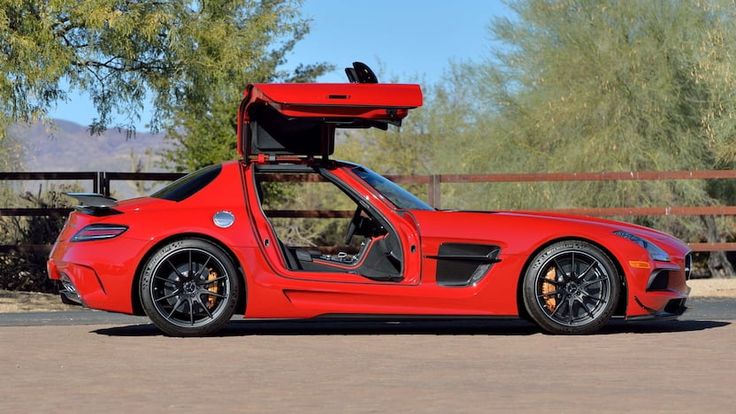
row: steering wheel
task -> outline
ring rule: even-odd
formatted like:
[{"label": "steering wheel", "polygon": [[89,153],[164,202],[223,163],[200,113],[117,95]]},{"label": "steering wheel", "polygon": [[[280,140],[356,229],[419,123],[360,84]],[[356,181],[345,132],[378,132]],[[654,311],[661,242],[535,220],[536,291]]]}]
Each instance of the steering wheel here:
[{"label": "steering wheel", "polygon": [[345,238],[345,245],[349,245],[359,226],[361,222],[361,216],[363,209],[361,206],[358,206],[355,211],[351,220],[348,226]]}]

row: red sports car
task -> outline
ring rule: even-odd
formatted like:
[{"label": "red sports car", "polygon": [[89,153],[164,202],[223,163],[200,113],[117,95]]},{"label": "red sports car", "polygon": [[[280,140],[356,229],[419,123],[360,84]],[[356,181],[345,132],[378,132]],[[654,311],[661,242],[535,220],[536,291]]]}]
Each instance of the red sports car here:
[{"label": "red sports car", "polygon": [[216,333],[236,312],[247,318],[309,318],[331,315],[415,315],[454,317],[525,317],[550,333],[571,334],[593,333],[615,316],[631,319],[679,316],[686,308],[690,263],[689,246],[673,237],[648,228],[614,221],[546,213],[489,211],[479,212],[437,210],[387,179],[365,167],[332,159],[336,129],[398,126],[410,110],[423,104],[419,85],[378,83],[369,68],[357,63],[347,70],[351,84],[254,84],[247,87],[238,115],[238,149],[242,159],[201,169],[146,197],[119,202],[96,194],[74,194],[82,203],[70,216],[53,249],[47,266],[50,278],[62,281],[62,299],[95,309],[147,316],[167,335],[196,336]]}]

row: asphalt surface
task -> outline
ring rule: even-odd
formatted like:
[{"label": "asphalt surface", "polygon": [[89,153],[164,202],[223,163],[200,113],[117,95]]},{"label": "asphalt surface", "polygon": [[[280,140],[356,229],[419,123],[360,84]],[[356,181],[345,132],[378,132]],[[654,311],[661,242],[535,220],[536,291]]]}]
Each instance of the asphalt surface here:
[{"label": "asphalt surface", "polygon": [[[271,326],[275,329],[281,326],[288,327],[302,326],[306,329],[317,327],[346,326],[359,328],[363,324],[369,329],[376,326],[391,326],[398,330],[403,326],[409,328],[420,326],[493,326],[501,329],[505,326],[511,327],[528,326],[524,321],[471,319],[459,320],[428,320],[393,318],[377,320],[341,319],[319,319],[302,321],[244,320],[239,316],[235,316],[231,322],[229,327],[248,326]],[[59,326],[82,325],[136,325],[149,324],[147,317],[140,317],[83,309],[72,311],[48,312],[0,313],[0,326]],[[716,320],[736,320],[736,298],[690,298],[688,302],[688,311],[677,320],[681,321]],[[623,324],[631,326],[668,324],[672,321],[623,322],[614,320],[611,325],[618,326]]]},{"label": "asphalt surface", "polygon": [[91,413],[143,412],[364,413],[533,412],[538,413],[643,412],[686,412],[733,413],[736,378],[736,299],[694,299],[681,320],[631,323],[614,321],[595,336],[552,336],[525,322],[475,319],[455,320],[336,320],[320,319],[304,321],[233,320],[216,338],[170,338],[162,335],[146,319],[91,311],[0,315],[0,413],[56,412]]}]

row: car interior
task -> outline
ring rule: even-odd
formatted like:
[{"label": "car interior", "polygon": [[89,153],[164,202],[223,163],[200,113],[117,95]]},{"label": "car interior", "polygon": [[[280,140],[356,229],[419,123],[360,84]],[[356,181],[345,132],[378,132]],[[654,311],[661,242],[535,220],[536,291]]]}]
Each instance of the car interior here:
[{"label": "car interior", "polygon": [[276,165],[264,165],[257,168],[255,184],[261,208],[278,240],[287,268],[294,271],[329,272],[357,274],[373,280],[384,281],[400,281],[402,277],[402,253],[398,237],[383,218],[369,206],[362,205],[319,169],[301,166],[280,167]]}]

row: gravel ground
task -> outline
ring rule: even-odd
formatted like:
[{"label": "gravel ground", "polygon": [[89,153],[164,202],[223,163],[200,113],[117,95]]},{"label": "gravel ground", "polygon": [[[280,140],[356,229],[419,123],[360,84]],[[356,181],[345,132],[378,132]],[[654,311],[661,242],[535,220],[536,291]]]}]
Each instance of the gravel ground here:
[{"label": "gravel ground", "polygon": [[735,280],[717,281],[697,280],[690,282],[695,298],[683,320],[629,323],[616,320],[595,336],[549,336],[525,321],[357,321],[353,320],[263,321],[233,321],[215,338],[166,338],[145,319],[92,311],[35,313],[38,323],[12,319],[35,315],[24,310],[60,306],[55,295],[0,293],[0,303],[15,305],[16,313],[0,315],[0,370],[4,375],[0,392],[0,413],[57,412],[206,412],[301,413],[462,412],[621,413],[688,412],[733,413],[736,355],[732,350],[736,339]]},{"label": "gravel ground", "polygon": [[736,324],[707,320],[611,326],[592,336],[549,336],[532,326],[474,322],[463,328],[433,323],[406,328],[380,325],[365,326],[350,322],[319,330],[308,324],[256,323],[233,324],[215,338],[167,338],[148,325],[114,327],[110,325],[14,327],[0,327],[0,370],[3,380],[0,389],[0,413],[56,412],[93,413],[107,412],[276,413],[419,413],[511,412],[560,413],[620,412],[633,413],[682,412],[733,413],[733,386],[736,382]]}]

